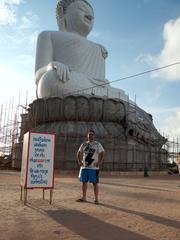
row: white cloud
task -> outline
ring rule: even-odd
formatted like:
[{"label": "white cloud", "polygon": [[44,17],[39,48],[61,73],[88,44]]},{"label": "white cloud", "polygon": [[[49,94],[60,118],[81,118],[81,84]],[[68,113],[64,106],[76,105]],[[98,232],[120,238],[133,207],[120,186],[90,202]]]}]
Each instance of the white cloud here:
[{"label": "white cloud", "polygon": [[[24,1],[20,0],[0,0],[0,9],[2,8],[6,14],[9,13],[6,17],[1,18],[1,12],[0,15],[0,32],[1,36],[3,36],[0,40],[0,50],[2,57],[0,61],[0,72],[1,78],[4,82],[1,87],[1,91],[0,100],[4,100],[10,98],[10,96],[18,96],[19,91],[22,95],[28,89],[30,95],[35,95],[34,71],[35,59],[35,51],[37,36],[40,31],[38,24],[38,16],[33,13],[29,11],[25,12],[23,16],[19,13],[22,11],[17,11],[19,6]],[[9,57],[7,53],[10,53]]]},{"label": "white cloud", "polygon": [[22,0],[0,0],[0,25],[14,25],[14,27],[17,22],[20,29],[25,29],[36,28],[37,26],[38,19],[39,19],[37,15],[34,14],[29,11],[24,14],[25,15],[20,18],[19,19],[16,13],[17,13],[17,6],[25,2]]},{"label": "white cloud", "polygon": [[22,23],[20,27],[20,28],[25,29],[32,27],[32,23],[30,19],[29,19],[25,16],[23,16],[22,19]]},{"label": "white cloud", "polygon": [[23,3],[23,0],[0,0],[0,25],[7,25],[11,24],[16,23],[16,12],[14,6]]},{"label": "white cloud", "polygon": [[160,130],[161,134],[165,135],[167,137],[168,135],[169,140],[175,139],[179,138],[179,142],[180,140],[180,107],[169,108],[169,107],[160,108],[156,107],[157,108],[151,107],[153,108],[146,108],[147,112],[150,112],[153,116],[154,122],[156,127]]},{"label": "white cloud", "polygon": [[[15,50],[17,55],[17,51],[22,52],[23,49],[24,54],[35,54],[35,47],[37,39],[38,34],[41,30],[39,27],[38,23],[39,19],[38,16],[28,11],[29,12],[25,12],[23,16],[17,16],[13,23],[12,19],[11,21],[11,25],[7,28],[0,27],[0,33],[4,37],[0,38],[0,52],[3,52],[5,48],[6,49],[11,51],[12,54]],[[8,21],[4,21],[4,25],[6,25]],[[17,23],[16,21],[17,18]],[[7,44],[8,41],[8,46]]]},{"label": "white cloud", "polygon": [[29,29],[34,28],[32,29],[38,28],[38,23],[39,19],[38,16],[30,12],[28,12],[20,19],[19,24],[20,29]]},{"label": "white cloud", "polygon": [[163,129],[165,132],[168,132],[172,139],[172,137],[178,138],[178,136],[180,141],[180,123],[179,125],[180,121],[180,110],[177,112],[175,112],[164,120],[164,124]]},{"label": "white cloud", "polygon": [[18,5],[24,2],[23,0],[5,0],[3,1],[5,4],[14,5]]},{"label": "white cloud", "polygon": [[[176,18],[178,19],[169,20],[164,26],[163,36],[164,42],[164,46],[162,50],[159,54],[155,55],[143,55],[139,56],[137,60],[139,60],[147,63],[154,66],[155,67],[160,67],[168,65],[172,63],[180,62],[180,17]],[[168,80],[180,80],[180,65],[176,65],[176,66],[169,67],[157,72],[153,73],[153,77],[156,77]]]},{"label": "white cloud", "polygon": [[[164,39],[165,45],[164,43],[164,48],[161,53],[155,60],[157,61],[159,67],[170,63],[179,62],[180,60],[180,16],[179,18],[175,20],[171,20],[165,24],[164,28],[164,32],[163,37],[164,35]],[[180,80],[180,69],[179,64],[178,66],[174,66],[166,69],[158,73],[159,74],[160,74],[167,79],[172,80]]]},{"label": "white cloud", "polygon": [[12,24],[16,22],[16,16],[14,10],[9,8],[10,7],[4,4],[0,3],[0,25],[5,25]]}]

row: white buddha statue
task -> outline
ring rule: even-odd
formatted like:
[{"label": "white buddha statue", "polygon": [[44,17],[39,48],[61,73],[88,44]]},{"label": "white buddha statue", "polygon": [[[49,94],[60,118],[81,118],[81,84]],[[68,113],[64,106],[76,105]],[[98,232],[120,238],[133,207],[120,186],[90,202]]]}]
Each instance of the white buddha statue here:
[{"label": "white buddha statue", "polygon": [[122,90],[111,87],[105,77],[105,60],[107,56],[107,52],[104,47],[91,41],[86,38],[92,29],[94,20],[94,14],[93,9],[89,3],[85,0],[62,0],[58,2],[56,12],[59,31],[44,31],[39,35],[37,44],[36,61],[35,74],[37,89],[37,98],[43,98],[57,96],[61,97],[69,95],[76,95],[91,94],[99,96],[105,96],[115,98],[120,98],[126,100],[127,96]]}]

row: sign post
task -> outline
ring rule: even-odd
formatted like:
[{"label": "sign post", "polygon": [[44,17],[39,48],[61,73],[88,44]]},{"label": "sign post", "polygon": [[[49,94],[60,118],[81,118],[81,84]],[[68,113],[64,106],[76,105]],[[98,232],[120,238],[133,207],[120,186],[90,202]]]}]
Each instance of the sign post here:
[{"label": "sign post", "polygon": [[45,190],[50,188],[50,205],[52,202],[52,191],[54,187],[54,167],[55,145],[55,134],[43,133],[28,132],[24,135],[23,142],[22,162],[21,167],[21,192],[20,199],[23,200],[23,189],[24,191],[24,205],[27,201],[27,193],[28,189],[43,189],[43,200],[45,197]]}]

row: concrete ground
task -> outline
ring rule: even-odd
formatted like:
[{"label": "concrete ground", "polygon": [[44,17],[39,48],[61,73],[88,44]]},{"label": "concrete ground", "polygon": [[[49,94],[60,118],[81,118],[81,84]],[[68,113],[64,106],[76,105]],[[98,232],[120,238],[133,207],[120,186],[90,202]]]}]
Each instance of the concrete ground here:
[{"label": "concrete ground", "polygon": [[45,200],[42,200],[42,190],[28,190],[28,202],[25,206],[20,199],[20,172],[0,171],[0,240],[46,240],[67,239],[114,240],[146,240],[150,239],[157,240],[180,240],[180,186],[180,175],[154,176],[145,178],[141,176],[100,177],[100,205],[93,204],[93,190],[91,185],[89,185],[88,192],[88,203],[79,203],[75,201],[81,195],[81,186],[76,176],[59,174],[55,176],[55,186],[52,205],[49,204],[49,190],[46,189]]}]

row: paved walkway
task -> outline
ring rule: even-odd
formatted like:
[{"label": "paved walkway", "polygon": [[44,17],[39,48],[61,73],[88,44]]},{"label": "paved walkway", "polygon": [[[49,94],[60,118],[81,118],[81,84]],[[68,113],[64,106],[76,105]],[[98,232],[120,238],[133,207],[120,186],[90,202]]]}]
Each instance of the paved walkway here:
[{"label": "paved walkway", "polygon": [[166,240],[180,240],[180,188],[178,187],[180,180],[180,176],[163,176],[146,178],[133,176],[129,177],[109,178],[101,178],[100,189],[100,198],[101,204],[96,206],[93,202],[93,190],[91,185],[89,185],[88,194],[88,203],[77,203],[75,200],[80,196],[81,188],[79,181],[76,177],[64,175],[64,176],[59,175],[55,177],[55,187],[52,206],[49,203],[49,191],[47,190],[45,196],[45,200],[42,200],[42,190],[28,190],[28,203],[26,206],[18,199],[20,198],[19,173],[17,172],[0,171],[0,240],[47,240],[65,239],[116,240],[145,240],[149,239]]}]

